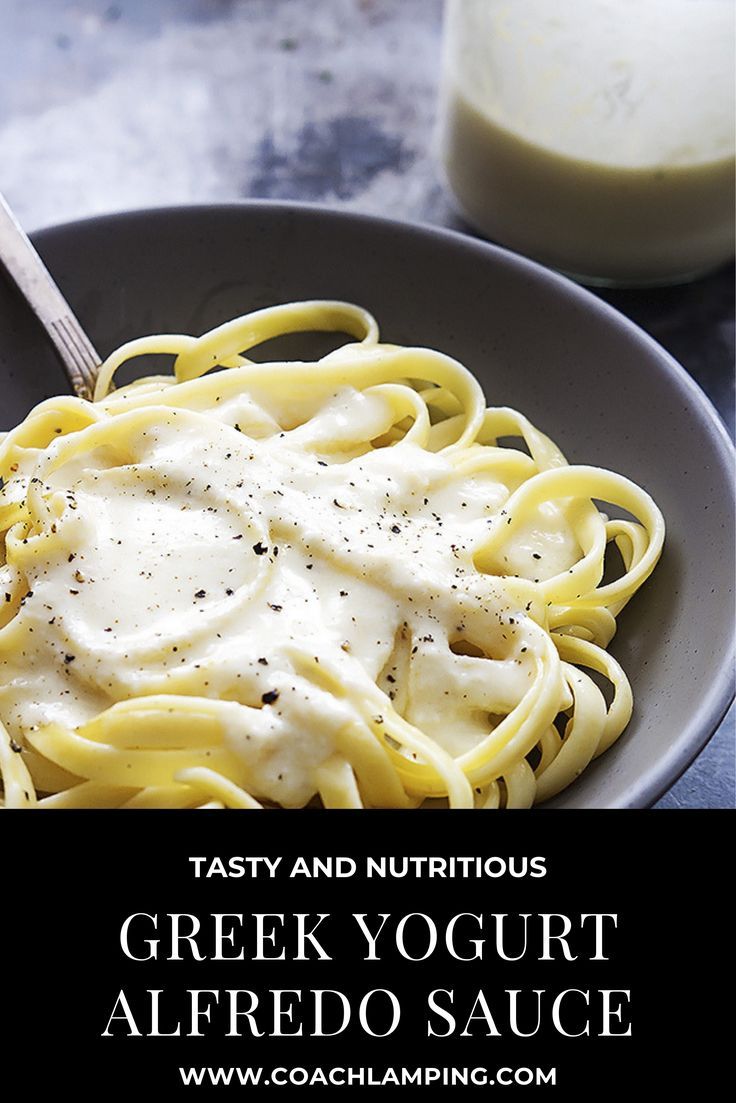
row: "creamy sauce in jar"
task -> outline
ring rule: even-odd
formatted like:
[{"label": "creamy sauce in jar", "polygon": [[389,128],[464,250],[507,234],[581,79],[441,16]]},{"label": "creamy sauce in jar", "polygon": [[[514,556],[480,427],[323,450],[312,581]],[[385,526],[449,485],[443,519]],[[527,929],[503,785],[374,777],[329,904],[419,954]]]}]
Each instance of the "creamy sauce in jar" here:
[{"label": "creamy sauce in jar", "polygon": [[550,265],[591,280],[638,284],[678,281],[726,261],[734,252],[734,4],[726,0],[527,0],[449,0],[440,134],[442,159],[450,185],[471,222],[494,239]]}]

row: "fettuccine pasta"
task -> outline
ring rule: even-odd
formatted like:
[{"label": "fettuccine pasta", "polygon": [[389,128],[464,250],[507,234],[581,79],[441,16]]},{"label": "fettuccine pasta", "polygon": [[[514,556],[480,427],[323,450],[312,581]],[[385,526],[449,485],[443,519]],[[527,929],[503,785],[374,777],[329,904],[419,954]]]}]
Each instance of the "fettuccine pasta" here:
[{"label": "fettuccine pasta", "polygon": [[[632,697],[625,673],[607,650],[619,613],[652,571],[662,551],[665,524],[647,492],[622,476],[591,466],[569,465],[556,445],[514,409],[487,407],[480,385],[460,363],[435,350],[381,344],[375,319],[353,304],[318,301],[276,306],[235,319],[197,338],[178,334],[141,338],[122,347],[102,365],[94,403],[68,396],[42,402],[17,429],[0,436],[0,766],[7,807],[302,807],[407,807],[439,802],[454,808],[526,807],[559,793],[620,736],[632,713]],[[272,336],[306,330],[346,333],[354,339],[316,362],[253,363],[243,354]],[[170,356],[172,372],[113,389],[114,374],[126,362],[150,353]],[[608,548],[616,544],[622,568],[604,575]],[[609,519],[596,502],[634,519]]]}]

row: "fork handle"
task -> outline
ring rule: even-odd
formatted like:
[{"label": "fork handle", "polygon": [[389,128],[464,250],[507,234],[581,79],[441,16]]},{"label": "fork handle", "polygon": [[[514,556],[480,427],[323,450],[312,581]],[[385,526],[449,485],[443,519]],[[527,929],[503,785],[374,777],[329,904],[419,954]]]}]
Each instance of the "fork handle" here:
[{"label": "fork handle", "polygon": [[100,363],[100,357],[33,246],[0,193],[0,261],[43,326],[60,359],[74,392],[81,398],[91,400]]}]

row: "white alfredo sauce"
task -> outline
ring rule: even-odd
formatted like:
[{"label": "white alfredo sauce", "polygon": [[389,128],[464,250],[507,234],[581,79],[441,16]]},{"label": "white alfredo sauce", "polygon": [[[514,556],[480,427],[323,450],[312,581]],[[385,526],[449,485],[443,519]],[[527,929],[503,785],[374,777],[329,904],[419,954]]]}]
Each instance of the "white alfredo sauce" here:
[{"label": "white alfredo sauce", "polygon": [[[302,429],[253,439],[232,427],[233,409],[225,402],[216,415],[166,407],[127,440],[125,458],[98,448],[60,465],[46,481],[66,501],[52,540],[31,541],[22,565],[31,589],[13,621],[12,644],[0,650],[0,710],[10,735],[22,742],[27,731],[54,722],[74,729],[118,701],[158,693],[211,697],[249,706],[246,724],[237,715],[224,737],[243,762],[253,794],[289,806],[305,804],[315,794],[314,770],[334,752],[337,732],[355,717],[349,699],[329,693],[295,667],[293,646],[338,668],[343,682],[376,695],[376,684],[405,716],[456,755],[473,746],[488,729],[488,714],[511,710],[527,690],[541,630],[510,595],[503,579],[479,574],[472,562],[473,550],[508,497],[508,488],[485,475],[459,476],[447,459],[406,442],[360,455],[308,451]],[[508,573],[541,580],[571,567],[581,552],[561,512],[548,503],[504,551]],[[346,387],[309,426],[339,440],[339,425],[375,418],[379,401]],[[274,422],[248,398],[249,415],[266,433]],[[478,624],[489,660],[458,652],[473,646]],[[469,686],[476,702],[483,687],[483,712],[465,705]]]}]

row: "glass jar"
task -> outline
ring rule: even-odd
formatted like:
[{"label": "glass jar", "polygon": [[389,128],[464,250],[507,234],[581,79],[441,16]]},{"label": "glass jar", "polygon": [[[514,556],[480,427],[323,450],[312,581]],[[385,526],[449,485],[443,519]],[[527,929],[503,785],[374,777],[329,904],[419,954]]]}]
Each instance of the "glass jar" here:
[{"label": "glass jar", "polygon": [[450,186],[470,222],[489,238],[587,282],[637,286],[685,281],[721,264],[734,254],[734,0],[447,0],[440,116],[440,154]]}]

